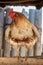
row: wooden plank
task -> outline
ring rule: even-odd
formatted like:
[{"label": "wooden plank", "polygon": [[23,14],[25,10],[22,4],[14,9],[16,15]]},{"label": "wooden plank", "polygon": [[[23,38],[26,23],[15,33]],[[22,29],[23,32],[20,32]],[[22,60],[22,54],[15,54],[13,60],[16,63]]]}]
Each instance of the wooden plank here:
[{"label": "wooden plank", "polygon": [[[29,19],[32,24],[34,24],[35,18],[35,9],[29,9]],[[30,48],[29,51],[29,56],[34,56],[34,46]]]},{"label": "wooden plank", "polygon": [[4,57],[10,57],[11,47],[11,45],[6,41],[5,40],[5,44],[4,48],[5,46],[4,51]]},{"label": "wooden plank", "polygon": [[21,46],[20,51],[20,57],[27,57],[27,48],[25,46]]},{"label": "wooden plank", "polygon": [[4,25],[4,12],[3,8],[0,7],[0,27],[3,27]]},{"label": "wooden plank", "polygon": [[31,57],[34,56],[34,46],[29,49],[29,54],[27,54]]},{"label": "wooden plank", "polygon": [[11,48],[11,57],[18,57],[19,55],[19,47],[15,47],[17,46]]},{"label": "wooden plank", "polygon": [[[9,5],[21,5],[19,6],[23,5],[27,5],[25,6],[30,5],[36,5],[37,7],[41,7],[43,5],[43,1],[37,0],[36,1],[30,0],[31,1],[27,0],[26,1],[22,0],[24,1],[8,1],[10,2],[6,1],[7,2],[3,1],[0,1],[0,6],[6,7],[4,6]],[[2,6],[2,4],[3,4],[3,5]]]},{"label": "wooden plank", "polygon": [[3,49],[0,49],[0,57],[4,56],[3,55]]},{"label": "wooden plank", "polygon": [[28,59],[24,58],[0,58],[0,65],[19,65],[17,64],[22,65],[20,64],[25,65],[23,64],[28,65],[43,65],[43,59],[33,58],[26,58]]},{"label": "wooden plank", "polygon": [[4,28],[0,27],[0,49],[2,49],[3,39],[3,29]]},{"label": "wooden plank", "polygon": [[4,27],[3,29],[4,25],[4,11],[2,7],[0,7],[0,57],[2,52],[1,50],[3,45],[2,46],[3,42],[3,31]]},{"label": "wooden plank", "polygon": [[12,0],[13,1],[9,0],[9,2],[7,1],[0,1],[2,3],[7,3],[11,2],[14,3],[12,2],[16,3],[20,2],[18,3],[25,2],[34,2],[35,1],[35,2],[39,0],[15,0],[16,1]]},{"label": "wooden plank", "polygon": [[42,50],[41,38],[42,30],[42,7],[41,9],[37,10],[39,9],[36,10],[35,15],[35,23],[34,23],[38,29],[39,31],[40,37],[38,41],[35,46],[35,56],[41,56]]},{"label": "wooden plank", "polygon": [[4,30],[3,31],[4,27],[3,29],[4,25],[4,12],[3,8],[0,7],[0,57],[4,56],[3,55],[3,32]]}]

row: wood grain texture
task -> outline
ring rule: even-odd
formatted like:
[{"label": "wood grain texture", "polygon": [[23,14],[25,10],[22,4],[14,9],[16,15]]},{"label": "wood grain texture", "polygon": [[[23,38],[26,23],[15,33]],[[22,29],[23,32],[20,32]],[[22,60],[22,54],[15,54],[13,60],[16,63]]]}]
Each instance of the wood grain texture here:
[{"label": "wood grain texture", "polygon": [[[7,0],[5,1],[5,0],[3,0],[2,1],[0,0],[0,2],[4,2],[4,3],[7,2],[8,3],[12,1],[12,2],[18,3],[18,2],[31,2],[32,1],[33,2],[33,1],[38,1],[38,0]],[[8,2],[8,1],[10,1]]]},{"label": "wood grain texture", "polygon": [[14,0],[12,1],[8,0],[10,1],[6,1],[2,0],[4,1],[0,1],[0,6],[5,7],[5,5],[20,5],[23,6],[21,5],[29,6],[27,5],[32,5],[35,6],[33,5],[37,6],[38,9],[39,7],[43,6],[43,1],[41,0]]},{"label": "wood grain texture", "polygon": [[43,65],[43,59],[35,58],[0,58],[0,65],[15,65],[13,64],[18,65],[18,64],[21,65],[25,65],[23,64],[28,65]]}]

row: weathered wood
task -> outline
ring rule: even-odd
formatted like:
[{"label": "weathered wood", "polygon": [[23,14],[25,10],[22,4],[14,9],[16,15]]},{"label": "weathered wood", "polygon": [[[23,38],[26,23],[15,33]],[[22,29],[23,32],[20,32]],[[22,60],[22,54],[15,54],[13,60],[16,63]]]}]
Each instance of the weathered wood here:
[{"label": "weathered wood", "polygon": [[[0,6],[6,7],[4,6],[7,5],[36,5],[37,7],[41,7],[43,5],[43,1],[41,0],[42,1],[38,0],[20,0],[16,1],[0,1]],[[3,4],[3,5],[2,6],[2,4]]]},{"label": "weathered wood", "polygon": [[25,65],[23,64],[28,65],[26,64],[31,65],[43,65],[43,59],[33,58],[26,58],[28,59],[24,58],[0,58],[0,65],[19,65],[17,64],[22,65],[20,64]]},{"label": "weathered wood", "polygon": [[27,55],[31,56],[29,57],[34,56],[34,46],[29,49],[29,54]]},{"label": "weathered wood", "polygon": [[7,1],[3,2],[5,1],[0,1],[2,3],[7,3],[11,2],[14,3],[12,2],[16,3],[20,3],[23,2],[21,3],[26,2],[34,2],[35,1],[35,2],[39,0],[15,0],[16,1],[12,0],[9,0],[9,2]]},{"label": "weathered wood", "polygon": [[2,7],[0,7],[0,54],[1,56],[1,52],[3,41],[3,31],[4,27],[3,29],[4,23],[4,11]]},{"label": "weathered wood", "polygon": [[2,48],[3,38],[3,27],[0,27],[0,50]]},{"label": "weathered wood", "polygon": [[[35,9],[29,9],[29,19],[32,24],[34,24],[35,20]],[[29,56],[34,56],[34,46],[30,48],[29,51]]]},{"label": "weathered wood", "polygon": [[3,49],[0,49],[0,57],[3,57]]},{"label": "weathered wood", "polygon": [[20,51],[20,57],[26,57],[27,55],[27,48],[25,46],[21,46]]},{"label": "weathered wood", "polygon": [[19,55],[19,47],[15,47],[17,46],[11,48],[11,57],[18,57]]},{"label": "weathered wood", "polygon": [[5,44],[4,48],[5,46],[4,51],[4,57],[10,57],[11,46],[10,43],[9,44],[6,40],[5,43]]},{"label": "weathered wood", "polygon": [[3,27],[4,25],[4,12],[3,8],[0,7],[0,27]]},{"label": "weathered wood", "polygon": [[34,23],[38,29],[39,31],[40,37],[38,41],[35,46],[36,46],[35,49],[35,56],[41,56],[42,50],[41,38],[42,30],[42,9],[38,9],[40,10],[36,10],[35,15],[35,23]]},{"label": "weathered wood", "polygon": [[42,9],[42,32],[41,36],[42,34],[41,38],[42,50],[42,56],[43,54],[43,6]]}]

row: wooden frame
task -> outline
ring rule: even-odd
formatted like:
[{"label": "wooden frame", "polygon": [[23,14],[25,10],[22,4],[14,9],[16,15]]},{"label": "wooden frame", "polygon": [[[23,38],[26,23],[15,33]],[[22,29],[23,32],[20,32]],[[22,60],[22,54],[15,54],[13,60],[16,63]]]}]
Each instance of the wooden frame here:
[{"label": "wooden frame", "polygon": [[42,7],[43,5],[43,1],[41,0],[10,0],[12,1],[8,0],[10,1],[0,1],[0,6],[4,7],[6,5],[22,5],[20,6],[24,5],[28,6],[29,5],[33,5],[34,7],[34,5],[38,8]]},{"label": "wooden frame", "polygon": [[[18,65],[18,64],[21,65],[25,65],[23,64],[28,65],[43,65],[43,58],[7,58],[3,57],[3,59],[1,56],[0,61],[0,65],[15,65],[13,64]],[[36,0],[31,1],[33,0],[28,1],[30,0],[24,0],[26,1],[23,0],[21,1],[11,1],[13,2],[9,1],[10,2],[6,1],[5,2],[3,1],[1,2],[0,0],[0,6],[4,7],[6,5],[24,5],[28,6],[29,5],[33,5],[34,7],[34,4],[37,8],[41,8],[39,7],[43,6],[43,1],[42,0],[36,1],[38,0],[34,1]]]}]

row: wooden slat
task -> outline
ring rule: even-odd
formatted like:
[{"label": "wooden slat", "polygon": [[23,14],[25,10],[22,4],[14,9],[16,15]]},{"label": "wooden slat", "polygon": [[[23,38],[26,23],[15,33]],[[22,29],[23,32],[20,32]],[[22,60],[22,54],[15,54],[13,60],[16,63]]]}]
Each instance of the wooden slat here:
[{"label": "wooden slat", "polygon": [[[6,5],[27,5],[25,6],[30,5],[34,5],[38,7],[42,6],[43,5],[43,1],[41,0],[42,1],[38,0],[19,0],[17,1],[0,1],[0,6],[3,6],[4,7]],[[3,4],[4,5],[2,5],[2,4]]]},{"label": "wooden slat", "polygon": [[20,53],[20,57],[26,57],[27,55],[27,48],[25,46],[21,46]]},{"label": "wooden slat", "polygon": [[4,57],[10,57],[11,45],[6,41],[5,42],[4,54]]},{"label": "wooden slat", "polygon": [[[26,1],[22,0],[24,1],[11,1],[7,2],[9,1],[3,2],[5,1],[1,2],[0,0],[0,3],[7,4],[14,4],[18,3],[18,5],[21,3],[25,3],[23,4],[28,3],[26,2],[33,4],[31,3],[35,4],[33,3],[42,4],[41,3],[42,2],[39,1],[29,1],[28,0]],[[40,3],[39,3],[38,3],[39,2]]]},{"label": "wooden slat", "polygon": [[42,47],[41,40],[42,28],[42,7],[41,9],[37,9],[35,12],[35,22],[34,23],[38,29],[40,36],[39,40],[38,41],[35,46],[35,56],[41,56],[42,50],[41,51]]},{"label": "wooden slat", "polygon": [[[29,19],[32,24],[34,24],[35,20],[35,9],[29,9]],[[29,51],[29,56],[34,56],[34,46],[30,48]]]},{"label": "wooden slat", "polygon": [[18,57],[19,55],[19,47],[15,47],[17,46],[11,48],[11,57]]},{"label": "wooden slat", "polygon": [[37,0],[10,0],[8,1],[10,2],[7,1],[9,0],[5,1],[3,0],[4,1],[0,1],[2,3],[6,3],[7,2],[7,3],[11,2],[16,3],[20,2],[18,3],[24,2],[28,2],[39,1]]},{"label": "wooden slat", "polygon": [[22,65],[20,64],[25,65],[23,64],[28,65],[43,65],[43,59],[33,58],[26,58],[28,59],[22,58],[0,58],[0,65],[19,65],[17,64]]}]

